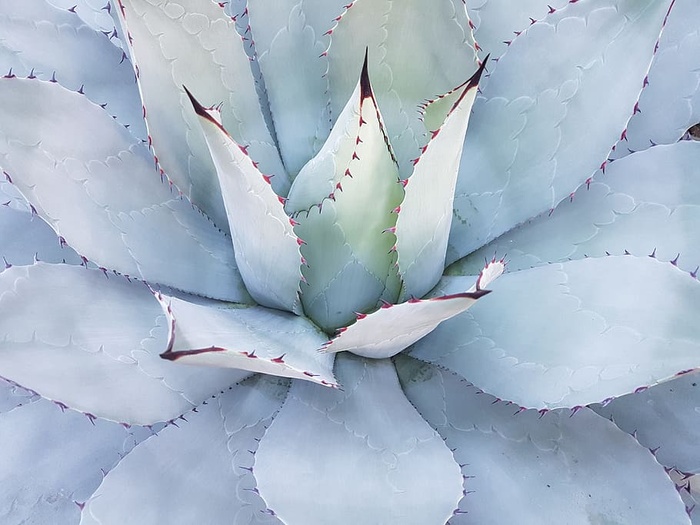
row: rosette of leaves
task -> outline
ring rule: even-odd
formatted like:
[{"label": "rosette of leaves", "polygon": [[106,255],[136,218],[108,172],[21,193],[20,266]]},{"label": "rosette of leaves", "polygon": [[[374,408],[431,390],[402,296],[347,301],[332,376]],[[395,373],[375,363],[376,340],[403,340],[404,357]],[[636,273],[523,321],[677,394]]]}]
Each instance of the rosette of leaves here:
[{"label": "rosette of leaves", "polygon": [[3,170],[0,247],[6,266],[0,274],[0,514],[3,523],[285,523],[289,524],[358,523],[689,523],[696,491],[688,476],[700,471],[695,370],[700,364],[698,250],[700,145],[685,134],[700,118],[700,7],[690,0],[593,0],[505,2],[501,0],[301,1],[118,0],[104,6],[89,0],[4,0],[0,13],[0,166]]}]

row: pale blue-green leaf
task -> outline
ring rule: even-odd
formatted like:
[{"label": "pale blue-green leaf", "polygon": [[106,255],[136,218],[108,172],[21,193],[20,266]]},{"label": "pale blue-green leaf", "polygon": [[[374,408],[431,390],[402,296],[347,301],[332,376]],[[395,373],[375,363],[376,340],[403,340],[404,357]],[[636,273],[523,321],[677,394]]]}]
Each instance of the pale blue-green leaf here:
[{"label": "pale blue-green leaf", "polygon": [[700,439],[700,391],[698,374],[689,373],[668,382],[654,386],[643,392],[628,395],[615,399],[605,406],[597,405],[591,407],[602,416],[610,419],[621,429],[633,435],[644,446],[654,451],[657,459],[661,464],[688,473],[700,473],[700,459],[698,455],[697,444]]},{"label": "pale blue-green leaf", "polygon": [[341,13],[347,0],[316,0],[303,2],[299,0],[248,0],[248,10],[254,43],[267,92],[282,159],[290,175],[295,176],[308,160],[312,158],[326,139],[331,128],[329,87],[327,78],[328,60],[324,52],[328,46],[329,36],[327,32]]},{"label": "pale blue-green leaf", "polygon": [[165,172],[191,200],[209,215],[220,228],[227,229],[226,215],[216,174],[205,143],[197,124],[196,116],[183,89],[184,84],[207,105],[221,104],[223,122],[236,141],[251,148],[250,152],[266,174],[275,175],[274,185],[280,194],[285,194],[288,187],[287,177],[270,134],[262,116],[248,58],[231,19],[217,3],[212,1],[195,2],[179,0],[116,0],[125,30],[130,36],[130,48],[145,109],[146,119],[154,150]]},{"label": "pale blue-green leaf", "polygon": [[585,405],[628,393],[671,378],[677,373],[700,365],[697,349],[700,331],[694,315],[700,300],[700,283],[675,267],[648,257],[610,257],[585,259],[504,274],[494,285],[494,293],[464,314],[444,323],[415,345],[411,355],[446,367],[460,374],[487,392],[529,408],[553,408]]},{"label": "pale blue-green leaf", "polygon": [[168,326],[157,302],[145,285],[132,283],[121,277],[108,277],[100,271],[74,266],[39,263],[32,266],[15,266],[0,273],[0,375],[38,392],[43,397],[63,403],[75,409],[124,423],[145,424],[172,419],[197,405],[213,391],[233,383],[250,374],[242,371],[179,366],[158,357],[166,346]]},{"label": "pale blue-green leaf", "polygon": [[356,72],[361,67],[363,54],[368,49],[370,74],[380,107],[387,123],[387,133],[396,153],[402,178],[408,177],[412,169],[411,160],[419,156],[420,149],[428,140],[417,108],[423,102],[449,90],[465,81],[474,70],[476,57],[471,33],[466,18],[465,5],[462,0],[406,0],[398,4],[388,0],[356,0],[349,4],[332,32],[328,55],[329,65],[328,76],[331,93],[331,116],[335,121],[356,84]]},{"label": "pale blue-green leaf", "polygon": [[0,415],[0,445],[4,453],[0,456],[0,519],[4,525],[49,524],[78,524],[81,510],[77,504],[86,500],[100,484],[106,472],[110,470],[138,443],[153,433],[142,427],[126,428],[119,424],[98,419],[91,419],[73,410],[63,410],[54,403],[36,398]]},{"label": "pale blue-green leaf", "polygon": [[573,3],[529,27],[510,47],[493,70],[481,97],[477,98],[462,156],[462,164],[455,197],[448,263],[453,262],[528,219],[554,207],[594,173],[605,159],[627,123],[642,86],[670,2],[653,0],[591,0]]},{"label": "pale blue-green leaf", "polygon": [[5,264],[20,265],[32,264],[35,259],[48,262],[77,264],[81,262],[79,256],[70,248],[61,244],[53,231],[42,219],[27,212],[13,209],[0,202],[0,256]]},{"label": "pale blue-green leaf", "polygon": [[696,525],[700,524],[700,475],[689,475],[671,471],[670,474],[672,479],[678,488],[682,499],[686,506],[686,510],[690,516],[692,524]]},{"label": "pale blue-green leaf", "polygon": [[221,124],[216,111],[203,108],[193,96],[189,95],[214,163],[222,191],[232,237],[236,261],[242,277],[251,296],[262,305],[298,313],[300,308],[298,295],[299,291],[301,255],[299,249],[300,241],[294,231],[292,222],[284,210],[282,202],[272,187],[268,178],[264,177],[256,163],[248,154],[245,148],[236,143]]},{"label": "pale blue-green leaf", "polygon": [[446,277],[433,289],[426,299],[420,300],[414,298],[404,303],[393,305],[386,303],[379,309],[369,314],[358,314],[356,323],[339,330],[339,334],[324,345],[324,350],[330,352],[350,351],[355,354],[370,358],[383,358],[395,355],[432,331],[442,322],[468,309],[480,298],[489,293],[486,289],[490,283],[501,275],[505,269],[503,260],[493,260],[482,269],[477,277]]},{"label": "pale blue-green leaf", "polygon": [[520,413],[514,404],[499,401],[469,385],[455,375],[431,366],[417,366],[404,358],[397,364],[405,394],[421,414],[445,439],[462,468],[467,492],[450,524],[514,523],[523,524],[564,523],[568,525],[619,524],[653,525],[660,524],[689,524],[689,519],[674,485],[650,453],[614,425],[585,408],[572,416],[570,412],[561,410],[542,414],[532,410]]},{"label": "pale blue-green leaf", "polygon": [[50,4],[59,8],[69,10],[76,14],[90,27],[97,31],[103,32],[115,46],[119,47],[128,53],[127,47],[119,33],[119,22],[117,13],[110,0],[45,0]]},{"label": "pale blue-green leaf", "polygon": [[[317,157],[304,167],[297,180],[302,188],[316,185],[318,191],[335,181],[335,186],[314,205],[295,214],[296,231],[306,243],[301,250],[306,264],[302,269],[306,282],[301,285],[303,310],[320,326],[329,331],[347,324],[354,319],[356,313],[373,309],[382,298],[394,302],[398,296],[400,285],[395,264],[397,256],[392,249],[396,241],[392,230],[396,223],[396,210],[403,197],[403,190],[398,178],[398,168],[384,132],[383,122],[375,101],[365,64],[357,88],[328,140]],[[288,209],[298,210],[295,180]],[[320,180],[320,184],[306,182]]]},{"label": "pale blue-green leaf", "polygon": [[[402,282],[402,295],[404,299],[412,296],[421,297],[436,284],[443,272],[452,215],[452,205],[464,138],[467,128],[472,105],[477,94],[478,84],[486,62],[466,84],[450,97],[457,96],[442,123],[436,128],[427,127],[433,135],[421,155],[415,162],[412,175],[404,187],[405,195],[396,223],[396,240],[397,262]],[[429,105],[426,114],[431,110]]]},{"label": "pale blue-green leaf", "polygon": [[87,26],[77,14],[53,7],[45,0],[28,1],[22,0],[5,0],[0,13],[0,70],[4,75],[11,69],[12,74],[23,77],[32,76],[45,80],[56,79],[64,86],[74,91],[82,90],[90,100],[98,104],[106,104],[105,109],[136,136],[145,140],[146,133],[142,117],[141,104],[133,70],[123,51],[112,44],[108,37]]},{"label": "pale blue-green leaf", "polygon": [[697,181],[700,176],[700,143],[685,141],[673,145],[654,147],[611,163],[604,174],[598,172],[590,184],[580,187],[571,199],[561,202],[551,215],[545,214],[507,233],[450,267],[448,273],[476,273],[485,258],[497,253],[507,255],[509,270],[517,270],[548,263],[593,256],[603,256],[607,253],[621,254],[626,251],[637,256],[653,255],[664,261],[674,260],[679,267],[689,272],[696,272],[700,259],[700,194]]},{"label": "pale blue-green leaf", "polygon": [[257,306],[251,307],[221,303],[215,304],[197,304],[170,297],[158,295],[171,326],[167,350],[161,357],[184,364],[234,368],[273,375],[307,380],[328,386],[337,386],[333,373],[333,358],[318,351],[326,339],[324,334],[308,320],[289,313]]},{"label": "pale blue-green leaf", "polygon": [[122,525],[128,523],[183,525],[219,525],[224,523],[281,525],[280,521],[265,512],[265,505],[256,492],[256,485],[251,469],[258,444],[272,418],[282,404],[287,388],[286,381],[258,376],[230,388],[186,415],[185,419],[163,429],[158,436],[141,444],[108,473],[101,485],[87,502],[82,513],[81,525]]},{"label": "pale blue-green leaf", "polygon": [[85,98],[54,83],[22,79],[0,79],[0,165],[42,218],[79,253],[99,265],[124,274],[206,296],[241,302],[250,300],[237,271],[230,241],[212,223],[158,176],[147,148],[100,108]]},{"label": "pale blue-green leaf", "polygon": [[[423,421],[403,395],[390,360],[368,360],[344,355],[338,357],[336,372],[346,391],[326,389],[306,382],[294,382],[285,402],[261,443],[255,458],[254,471],[261,497],[284,523],[337,524],[379,523],[408,525],[412,524],[445,523],[461,497],[462,485],[459,468],[439,436]],[[280,475],[280,465],[284,465],[284,475]]]},{"label": "pale blue-green leaf", "polygon": [[475,0],[467,2],[468,14],[475,27],[474,36],[483,54],[489,53],[496,60],[507,51],[509,43],[527,28],[533,21],[545,18],[550,11],[562,8],[568,4],[570,0],[521,0],[514,2],[507,0]]},{"label": "pale blue-green leaf", "polygon": [[667,21],[659,42],[659,46],[648,75],[648,85],[642,90],[637,109],[628,124],[624,137],[617,145],[611,157],[618,158],[632,152],[646,149],[654,144],[670,144],[680,139],[690,127],[700,122],[700,22],[700,3],[693,0],[676,0]]}]

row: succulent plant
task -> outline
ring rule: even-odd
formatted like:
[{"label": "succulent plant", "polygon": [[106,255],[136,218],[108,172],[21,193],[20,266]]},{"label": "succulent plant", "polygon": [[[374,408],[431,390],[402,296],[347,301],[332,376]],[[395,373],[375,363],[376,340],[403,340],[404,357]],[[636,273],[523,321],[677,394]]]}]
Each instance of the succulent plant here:
[{"label": "succulent plant", "polygon": [[466,0],[232,0],[117,0],[104,6],[91,0],[3,0],[0,9],[0,168],[0,252],[6,263],[0,277],[0,519],[4,523],[150,524],[565,523],[690,523],[700,468],[697,374],[699,364],[700,146],[687,131],[700,121],[700,4],[691,0]]}]

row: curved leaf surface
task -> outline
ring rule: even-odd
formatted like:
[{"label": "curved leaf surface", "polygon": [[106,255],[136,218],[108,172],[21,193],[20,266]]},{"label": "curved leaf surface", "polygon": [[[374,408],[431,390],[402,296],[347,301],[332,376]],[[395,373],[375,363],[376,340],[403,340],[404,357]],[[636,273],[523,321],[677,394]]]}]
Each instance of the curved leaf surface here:
[{"label": "curved leaf surface", "polygon": [[0,274],[0,375],[38,392],[43,397],[60,402],[77,410],[124,423],[145,424],[169,420],[196,406],[212,392],[248,376],[248,372],[177,366],[160,358],[158,353],[166,347],[167,331],[158,303],[145,285],[131,283],[120,277],[108,277],[99,271],[73,266],[38,263],[32,266],[8,268]]},{"label": "curved leaf surface", "polygon": [[585,405],[625,394],[671,378],[678,372],[698,367],[697,345],[700,340],[700,326],[696,323],[695,314],[700,295],[700,283],[671,265],[646,257],[621,256],[574,261],[505,274],[494,284],[494,293],[464,314],[446,322],[414,345],[411,356],[450,368],[489,393],[529,408],[553,408]]},{"label": "curved leaf surface", "polygon": [[516,39],[491,73],[482,97],[477,98],[462,156],[461,170],[456,189],[448,263],[466,255],[522,222],[554,207],[594,173],[605,160],[626,124],[641,90],[670,2],[651,0],[592,0],[573,3],[531,26]]},{"label": "curved leaf surface", "polygon": [[99,107],[80,95],[53,83],[27,79],[0,79],[0,110],[3,115],[0,125],[0,166],[38,213],[72,248],[98,265],[131,276],[202,295],[240,302],[250,300],[236,269],[230,242],[211,222],[159,178],[151,156],[143,145]]},{"label": "curved leaf surface", "polygon": [[[440,438],[420,417],[402,394],[392,362],[387,360],[369,361],[354,357],[338,356],[336,372],[346,391],[326,389],[304,382],[294,382],[284,404],[259,446],[253,470],[261,495],[273,512],[285,523],[324,524],[328,523],[351,524],[373,522],[410,524],[445,523],[461,496],[462,482],[458,467]],[[280,476],[279,467],[285,464],[285,476]]]},{"label": "curved leaf surface", "polygon": [[237,523],[280,524],[273,516],[263,513],[265,506],[257,493],[251,469],[258,444],[275,413],[284,400],[287,383],[264,377],[255,377],[231,388],[186,415],[186,419],[163,429],[157,437],[141,444],[108,473],[100,487],[87,502],[82,513],[81,525],[114,525],[128,523],[166,523],[174,525]]},{"label": "curved leaf surface", "polygon": [[[501,402],[469,385],[454,375],[436,367],[402,363],[398,366],[405,394],[430,424],[438,430],[462,467],[467,492],[450,523],[516,523],[521,524],[562,523],[584,525],[592,523],[689,524],[688,516],[673,483],[648,451],[642,448],[634,439],[588,409],[583,409],[572,417],[568,411],[555,411],[542,415],[534,411],[519,412],[513,404]],[[507,494],[507,504],[502,503]]]}]

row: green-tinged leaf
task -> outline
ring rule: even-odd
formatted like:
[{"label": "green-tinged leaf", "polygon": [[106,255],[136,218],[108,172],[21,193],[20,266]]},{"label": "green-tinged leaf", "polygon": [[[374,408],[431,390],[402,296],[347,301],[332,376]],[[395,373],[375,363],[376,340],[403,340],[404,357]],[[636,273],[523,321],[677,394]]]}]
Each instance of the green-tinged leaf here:
[{"label": "green-tinged leaf", "polygon": [[222,191],[232,237],[237,264],[248,291],[255,300],[262,305],[299,313],[299,289],[301,256],[299,250],[301,242],[293,230],[293,223],[284,211],[282,202],[271,186],[269,177],[263,175],[244,147],[235,142],[221,124],[216,111],[203,108],[188,91],[191,102],[199,118],[199,122],[214,162]]},{"label": "green-tinged leaf", "polygon": [[328,45],[329,37],[327,33],[336,17],[341,14],[346,0],[316,0],[301,2],[297,0],[248,0],[248,12],[259,63],[263,75],[282,158],[288,171],[293,176],[314,156],[328,135],[331,125],[329,110],[330,96],[327,76],[328,60],[324,52]]},{"label": "green-tinged leaf", "polygon": [[[0,515],[4,524],[11,525],[27,523],[78,524],[81,508],[76,504],[85,501],[99,485],[105,473],[109,471],[138,443],[152,435],[152,431],[142,427],[125,427],[116,423],[87,417],[83,414],[63,408],[48,401],[36,398],[24,401],[16,407],[0,414],[0,445],[4,453],[0,456]],[[3,380],[2,387],[8,385]]]},{"label": "green-tinged leaf", "polygon": [[145,146],[100,108],[84,97],[54,83],[35,80],[0,78],[0,167],[31,204],[36,212],[75,250],[98,265],[127,275],[206,296],[242,302],[250,300],[236,267],[229,240],[189,202],[161,180],[153,167],[153,161]]},{"label": "green-tinged leaf", "polygon": [[[394,523],[421,525],[446,522],[461,497],[462,485],[459,468],[441,439],[419,416],[402,393],[392,364],[389,360],[370,361],[348,356],[338,356],[336,372],[346,391],[326,389],[306,382],[294,382],[284,404],[260,444],[253,469],[261,496],[273,512],[285,523],[323,524]],[[280,471],[280,465],[284,465],[284,475]]]},{"label": "green-tinged leaf", "polygon": [[397,364],[405,394],[425,419],[440,433],[462,467],[466,493],[451,524],[495,523],[588,525],[594,523],[654,525],[661,523],[689,525],[690,521],[674,485],[649,451],[609,422],[585,408],[574,414],[561,410],[542,414],[532,410],[521,412],[513,404],[500,401],[474,388],[453,374],[428,365],[417,365],[403,356]]},{"label": "green-tinged leaf", "polygon": [[624,129],[640,93],[670,2],[654,0],[589,0],[569,4],[530,27],[513,42],[491,73],[482,96],[477,99],[462,157],[461,169],[456,190],[448,262],[453,262],[528,219],[555,207],[599,168]]},{"label": "green-tinged leaf", "polygon": [[138,90],[131,65],[121,49],[112,44],[107,36],[87,26],[77,14],[53,7],[47,0],[5,0],[0,13],[0,72],[23,77],[35,77],[45,80],[55,79],[64,86],[74,91],[83,91],[88,98],[97,104],[105,104],[105,109],[139,138],[146,138]]},{"label": "green-tinged leaf", "polygon": [[509,232],[449,268],[449,273],[473,273],[478,270],[484,258],[495,253],[507,253],[510,270],[516,270],[553,262],[616,254],[630,253],[637,256],[652,256],[664,261],[672,261],[682,269],[696,274],[700,259],[700,189],[697,183],[700,173],[700,143],[685,141],[674,145],[660,146],[617,160],[608,167],[605,174],[598,173],[590,183],[579,188],[572,198],[559,204],[552,214],[545,214]]},{"label": "green-tinged leaf", "polygon": [[599,415],[610,419],[623,430],[633,435],[646,448],[653,450],[658,461],[665,466],[674,468],[687,473],[700,473],[700,459],[697,454],[697,444],[700,437],[700,390],[698,374],[689,373],[668,382],[654,386],[645,391],[624,396],[613,400],[604,406],[596,405],[592,407]]},{"label": "green-tinged leaf", "polygon": [[284,196],[288,187],[288,181],[275,146],[262,116],[248,58],[231,19],[217,3],[209,0],[198,2],[183,0],[115,0],[129,42],[144,106],[146,121],[154,150],[167,175],[221,228],[226,229],[228,225],[216,175],[204,139],[198,129],[197,118],[182,87],[186,85],[206,104],[221,104],[223,123],[238,143],[250,147],[250,152],[266,174],[275,175],[274,182],[277,191]]},{"label": "green-tinged leaf", "polygon": [[167,326],[158,304],[146,286],[132,283],[121,277],[108,277],[100,271],[73,266],[38,263],[32,266],[13,266],[0,274],[0,375],[35,391],[42,396],[81,411],[124,423],[149,424],[174,418],[196,406],[213,391],[237,381],[250,374],[242,371],[179,366],[159,358],[159,353],[166,347]]},{"label": "green-tinged leaf", "polygon": [[435,110],[429,105],[425,110],[427,128],[433,136],[415,163],[411,177],[405,182],[405,197],[396,223],[396,245],[399,273],[403,281],[402,290],[404,298],[412,296],[421,297],[433,287],[443,273],[451,221],[453,197],[459,169],[459,163],[472,105],[475,99],[479,82],[485,66],[485,61],[478,71],[462,86],[443,99],[451,101],[451,106],[437,128],[432,126]]},{"label": "green-tinged leaf", "polygon": [[419,156],[420,148],[428,141],[417,107],[427,99],[431,99],[461,83],[474,71],[476,55],[472,46],[473,40],[467,21],[464,2],[460,0],[404,0],[399,5],[389,0],[356,0],[349,3],[331,34],[331,42],[327,53],[329,62],[328,78],[331,91],[331,117],[338,116],[356,83],[355,70],[360,67],[365,50],[369,49],[370,71],[379,104],[387,123],[387,134],[396,152],[402,178],[408,177],[412,169],[411,160]]},{"label": "green-tinged leaf", "polygon": [[[384,132],[383,122],[370,85],[366,61],[357,88],[328,140],[318,155],[301,171],[292,188],[287,208],[299,223],[295,230],[306,243],[300,250],[307,264],[302,269],[306,282],[301,285],[304,312],[325,330],[331,331],[352,321],[356,312],[364,312],[374,308],[381,299],[396,301],[400,285],[395,265],[396,256],[392,249],[396,240],[392,232],[396,222],[396,210],[403,196],[396,163]],[[331,192],[323,194],[307,209],[299,208],[308,204],[311,197],[329,186]]]},{"label": "green-tinged leaf", "polygon": [[317,351],[326,339],[319,329],[304,318],[288,313],[262,307],[247,307],[239,305],[209,304],[197,304],[158,294],[158,297],[170,323],[171,329],[167,350],[161,357],[181,364],[202,365],[226,368],[234,368],[273,375],[307,380],[328,386],[337,387],[333,374],[333,358]]},{"label": "green-tinged leaf", "polygon": [[265,513],[265,505],[256,493],[255,480],[251,472],[257,446],[272,418],[284,400],[287,382],[263,377],[255,377],[226,390],[173,424],[162,430],[157,437],[143,442],[106,475],[101,485],[86,503],[82,513],[81,525],[122,525],[126,523],[165,523],[175,525],[239,523],[280,524],[279,520]]},{"label": "green-tinged leaf", "polygon": [[324,346],[324,350],[330,352],[350,351],[355,354],[370,358],[385,358],[395,355],[432,331],[442,322],[467,310],[480,298],[490,292],[484,288],[504,271],[503,261],[492,261],[485,267],[475,283],[473,278],[453,278],[445,280],[430,294],[431,298],[423,300],[413,299],[400,304],[386,304],[376,311],[369,314],[359,314],[355,323],[339,330],[339,334]]},{"label": "green-tinged leaf", "polygon": [[529,408],[553,408],[585,405],[628,393],[671,378],[677,373],[700,365],[697,349],[700,338],[700,326],[696,321],[695,311],[700,299],[700,283],[672,265],[646,257],[621,256],[579,260],[505,274],[495,284],[493,294],[466,313],[444,323],[415,345],[410,355],[451,369],[491,394]]}]

